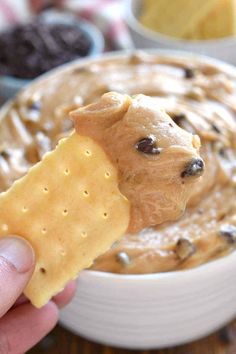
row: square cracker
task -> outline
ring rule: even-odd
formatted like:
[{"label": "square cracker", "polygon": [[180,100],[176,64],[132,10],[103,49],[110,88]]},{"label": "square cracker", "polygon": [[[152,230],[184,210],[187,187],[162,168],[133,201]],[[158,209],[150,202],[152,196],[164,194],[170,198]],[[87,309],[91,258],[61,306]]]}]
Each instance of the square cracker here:
[{"label": "square cracker", "polygon": [[63,289],[66,283],[71,279],[75,278],[81,270],[90,266],[95,258],[104,252],[125,233],[129,223],[129,201],[119,192],[118,185],[117,171],[111,163],[102,148],[90,138],[74,133],[68,138],[62,139],[54,151],[46,154],[42,161],[29,170],[28,174],[14,183],[8,191],[0,195],[0,236],[15,234],[21,236],[30,242],[36,252],[36,266],[33,276],[25,290],[25,294],[36,307],[41,307],[54,295]]}]

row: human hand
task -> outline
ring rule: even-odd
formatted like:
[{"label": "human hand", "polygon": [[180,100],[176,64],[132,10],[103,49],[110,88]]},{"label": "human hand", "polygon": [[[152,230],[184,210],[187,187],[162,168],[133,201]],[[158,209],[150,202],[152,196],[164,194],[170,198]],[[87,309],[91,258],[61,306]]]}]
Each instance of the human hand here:
[{"label": "human hand", "polygon": [[69,283],[62,293],[53,298],[48,304],[40,309],[34,308],[22,294],[23,290],[33,274],[35,262],[34,251],[28,242],[19,237],[5,237],[0,239],[0,354],[21,354],[27,351],[33,346],[51,330],[55,326],[58,319],[58,310],[69,302],[74,294],[75,290],[75,282]]}]

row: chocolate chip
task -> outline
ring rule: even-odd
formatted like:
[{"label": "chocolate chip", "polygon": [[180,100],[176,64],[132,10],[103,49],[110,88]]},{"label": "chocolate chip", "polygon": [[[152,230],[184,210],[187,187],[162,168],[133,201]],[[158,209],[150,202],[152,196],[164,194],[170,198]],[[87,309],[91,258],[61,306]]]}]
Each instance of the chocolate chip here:
[{"label": "chocolate chip", "polygon": [[187,164],[184,170],[181,174],[182,179],[183,178],[186,177],[199,176],[203,173],[204,167],[204,163],[202,159],[198,158],[194,158]]},{"label": "chocolate chip", "polygon": [[236,226],[228,224],[229,225],[222,225],[219,232],[220,236],[224,238],[229,244],[233,244],[236,243]]},{"label": "chocolate chip", "polygon": [[214,151],[220,155],[221,157],[225,157],[225,147],[223,143],[219,141],[215,141],[217,142],[213,142],[213,147]]},{"label": "chocolate chip", "polygon": [[40,268],[40,272],[43,274],[47,273],[46,272],[46,269],[44,268]]},{"label": "chocolate chip", "polygon": [[194,244],[190,241],[189,240],[184,238],[180,238],[177,243],[175,251],[177,255],[181,260],[185,260],[195,253],[196,252],[196,248]]},{"label": "chocolate chip", "polygon": [[195,70],[191,68],[184,68],[184,75],[186,79],[190,79],[195,77]]},{"label": "chocolate chip", "polygon": [[220,148],[218,151],[218,153],[221,157],[225,157],[225,149],[224,148]]},{"label": "chocolate chip", "polygon": [[129,255],[125,252],[118,252],[116,256],[118,261],[123,265],[127,265],[126,266],[132,263],[131,262]]},{"label": "chocolate chip", "polygon": [[40,111],[42,107],[42,104],[40,100],[36,101],[34,101],[30,104],[28,108],[31,110],[33,110]]},{"label": "chocolate chip", "polygon": [[236,337],[235,332],[232,327],[228,326],[227,326],[223,328],[218,332],[218,336],[221,342],[225,344],[230,344],[235,342],[236,341]]},{"label": "chocolate chip", "polygon": [[0,152],[0,155],[4,158],[6,159],[10,157],[10,153],[6,150],[4,150]]},{"label": "chocolate chip", "polygon": [[33,101],[28,105],[28,109],[25,118],[25,120],[29,120],[28,121],[37,123],[40,119],[41,113],[42,104],[41,101]]},{"label": "chocolate chip", "polygon": [[179,125],[183,122],[182,121],[186,119],[186,115],[183,113],[179,113],[172,115],[172,118],[177,125]]},{"label": "chocolate chip", "polygon": [[135,146],[137,150],[146,154],[160,154],[161,150],[160,148],[156,147],[156,137],[152,135],[149,136],[138,141],[135,145]]},{"label": "chocolate chip", "polygon": [[212,128],[216,133],[221,134],[221,131],[218,127],[218,126],[213,123],[211,124]]}]

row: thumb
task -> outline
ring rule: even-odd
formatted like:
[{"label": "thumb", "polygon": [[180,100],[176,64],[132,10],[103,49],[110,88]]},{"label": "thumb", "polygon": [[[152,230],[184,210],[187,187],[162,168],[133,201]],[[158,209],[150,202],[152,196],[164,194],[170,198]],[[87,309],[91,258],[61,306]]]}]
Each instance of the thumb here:
[{"label": "thumb", "polygon": [[16,236],[11,236],[7,237],[0,238],[0,318],[4,315],[15,302],[18,297],[20,296],[31,277],[34,269],[34,263],[35,261],[34,252],[31,246],[28,242],[21,238]]}]

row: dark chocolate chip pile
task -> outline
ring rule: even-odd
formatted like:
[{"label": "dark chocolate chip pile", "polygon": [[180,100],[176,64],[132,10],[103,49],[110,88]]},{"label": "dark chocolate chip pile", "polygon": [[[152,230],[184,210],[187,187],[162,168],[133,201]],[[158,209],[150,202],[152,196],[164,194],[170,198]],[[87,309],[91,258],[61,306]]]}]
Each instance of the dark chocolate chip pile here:
[{"label": "dark chocolate chip pile", "polygon": [[57,66],[77,58],[86,56],[89,52],[91,45],[90,39],[76,25],[54,24],[47,24],[38,19],[33,23],[17,26],[8,31],[4,32],[0,35],[0,75],[7,75],[27,79],[31,79]]}]

